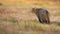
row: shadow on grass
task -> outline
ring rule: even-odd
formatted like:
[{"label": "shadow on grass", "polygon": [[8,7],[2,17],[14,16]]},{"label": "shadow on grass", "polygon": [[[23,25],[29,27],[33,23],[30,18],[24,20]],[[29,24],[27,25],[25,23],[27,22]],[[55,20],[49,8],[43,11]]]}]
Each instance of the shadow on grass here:
[{"label": "shadow on grass", "polygon": [[50,23],[53,24],[60,26],[60,22],[55,21],[53,22]]}]

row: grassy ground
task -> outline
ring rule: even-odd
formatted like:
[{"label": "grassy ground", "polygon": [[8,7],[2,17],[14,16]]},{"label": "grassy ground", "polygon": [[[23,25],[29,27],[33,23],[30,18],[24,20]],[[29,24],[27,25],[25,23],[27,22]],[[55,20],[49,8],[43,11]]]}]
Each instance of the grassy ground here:
[{"label": "grassy ground", "polygon": [[[0,4],[0,34],[60,34],[60,21],[59,23],[60,19],[59,21],[60,13],[60,3],[56,1],[44,1],[40,0],[42,1],[38,0],[39,1],[35,0],[36,1],[28,0],[30,1],[26,0],[11,0],[7,1],[9,0],[3,0],[5,1],[1,0],[0,1],[2,4],[1,6]],[[43,24],[39,23],[39,22],[35,14],[32,13],[31,10],[33,7],[39,7],[47,9],[50,13],[51,23],[52,24]]]},{"label": "grassy ground", "polygon": [[40,21],[34,20],[19,20],[19,21],[13,18],[7,18],[9,19],[1,18],[0,19],[0,34],[38,34],[36,33],[41,34],[59,34],[60,32],[60,22],[53,22],[50,24],[42,24],[38,22]]}]

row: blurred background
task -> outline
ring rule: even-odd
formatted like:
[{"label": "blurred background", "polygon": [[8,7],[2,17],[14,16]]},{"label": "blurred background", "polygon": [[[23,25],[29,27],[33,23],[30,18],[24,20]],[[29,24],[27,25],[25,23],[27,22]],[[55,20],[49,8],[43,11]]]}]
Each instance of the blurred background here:
[{"label": "blurred background", "polygon": [[[59,34],[60,32],[60,0],[0,0],[0,34],[38,34],[36,33],[41,34]],[[43,8],[48,10],[50,14],[50,19],[52,24],[47,25],[49,24],[43,24],[39,23],[39,22],[35,14],[33,13],[31,12],[33,11],[31,11],[33,7],[39,8]]]}]

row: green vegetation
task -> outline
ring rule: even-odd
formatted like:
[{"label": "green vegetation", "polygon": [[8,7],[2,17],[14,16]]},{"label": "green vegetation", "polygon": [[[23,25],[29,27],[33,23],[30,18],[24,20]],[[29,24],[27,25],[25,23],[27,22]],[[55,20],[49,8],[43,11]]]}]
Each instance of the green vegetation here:
[{"label": "green vegetation", "polygon": [[10,22],[15,23],[19,21],[12,17],[9,18],[0,18],[0,22],[5,21],[6,22]]}]

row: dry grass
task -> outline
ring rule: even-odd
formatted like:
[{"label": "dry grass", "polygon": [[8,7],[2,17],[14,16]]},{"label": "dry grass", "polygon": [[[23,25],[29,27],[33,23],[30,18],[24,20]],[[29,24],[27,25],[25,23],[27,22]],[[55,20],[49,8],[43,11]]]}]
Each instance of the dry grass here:
[{"label": "dry grass", "polygon": [[59,26],[60,22],[54,22],[51,24],[42,24],[38,22],[40,21],[34,20],[16,20],[14,17],[14,19],[10,17],[11,18],[5,19],[7,18],[0,18],[0,33],[3,34],[26,34],[26,33],[30,34],[34,34],[38,33],[38,34],[42,33],[49,34],[47,33],[52,34],[56,33],[57,34],[58,33],[59,34],[60,30],[60,24]]},{"label": "dry grass", "polygon": [[[3,0],[0,0],[1,3],[3,4],[0,6],[0,34],[59,34],[60,33],[60,22],[58,22],[58,20],[60,21],[59,19],[59,16],[60,16],[60,3],[56,1],[43,1],[43,0],[38,0],[38,1],[36,0],[35,1],[30,0],[28,1],[28,0],[4,0],[4,1]],[[36,15],[31,12],[32,7],[41,7],[47,9],[50,12],[51,21],[54,21],[54,22],[51,22],[51,24],[41,24],[41,23],[40,24],[37,18]],[[56,18],[56,17],[58,17]],[[57,19],[58,18],[58,19]]]}]

